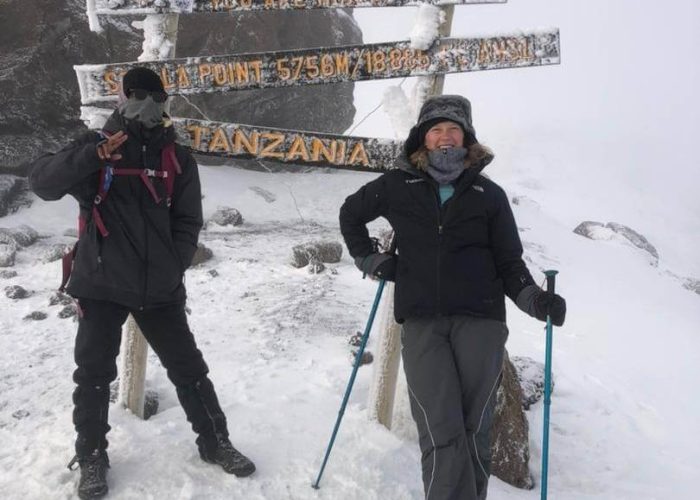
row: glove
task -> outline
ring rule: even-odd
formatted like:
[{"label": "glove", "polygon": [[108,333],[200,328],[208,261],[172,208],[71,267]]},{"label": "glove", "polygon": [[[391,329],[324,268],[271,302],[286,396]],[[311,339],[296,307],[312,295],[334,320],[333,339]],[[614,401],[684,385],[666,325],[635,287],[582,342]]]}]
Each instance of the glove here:
[{"label": "glove", "polygon": [[544,291],[539,291],[534,298],[534,314],[537,319],[545,322],[548,314],[549,315],[553,324],[556,326],[562,326],[564,322],[566,313],[566,301],[559,295]]},{"label": "glove", "polygon": [[364,273],[378,279],[382,279],[388,281],[395,281],[397,260],[395,255],[384,253],[372,253],[365,257],[359,257],[355,259],[356,266]]}]

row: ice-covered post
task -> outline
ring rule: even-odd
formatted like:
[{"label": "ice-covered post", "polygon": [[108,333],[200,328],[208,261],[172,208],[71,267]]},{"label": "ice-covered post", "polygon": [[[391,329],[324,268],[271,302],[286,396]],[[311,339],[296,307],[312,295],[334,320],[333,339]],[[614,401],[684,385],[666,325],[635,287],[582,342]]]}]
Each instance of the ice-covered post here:
[{"label": "ice-covered post", "polygon": [[[122,334],[120,380],[119,394],[121,402],[135,415],[144,418],[145,381],[147,364],[148,345],[133,317],[129,315]],[[144,32],[143,53],[139,56],[138,61],[146,61],[173,58],[175,54],[175,50],[178,22],[178,14],[150,14],[141,22],[133,24],[137,27],[142,28]]]},{"label": "ice-covered post", "polygon": [[[370,386],[368,406],[370,417],[376,419],[387,428],[391,429],[394,410],[400,360],[400,325],[394,321],[393,283],[389,283],[386,291],[379,330],[380,335],[376,349],[377,356],[375,361],[372,381]],[[411,33],[412,47],[426,50],[438,38],[445,38],[450,35],[454,6],[437,7],[423,4],[419,9],[416,23]],[[441,75],[419,77],[414,90],[412,107],[415,116],[427,97],[442,94],[445,76]],[[407,406],[407,398],[400,398],[398,404],[402,406]],[[392,120],[396,129],[398,120]],[[401,384],[403,391],[405,384]],[[409,414],[407,410],[402,413]]]}]

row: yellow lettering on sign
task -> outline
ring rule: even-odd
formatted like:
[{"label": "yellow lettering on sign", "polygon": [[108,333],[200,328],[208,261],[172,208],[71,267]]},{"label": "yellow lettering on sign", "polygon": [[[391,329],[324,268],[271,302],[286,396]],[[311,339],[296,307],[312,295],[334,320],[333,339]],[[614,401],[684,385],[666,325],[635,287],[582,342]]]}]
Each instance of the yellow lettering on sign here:
[{"label": "yellow lettering on sign", "polygon": [[224,129],[217,127],[209,144],[208,152],[215,152],[219,150],[224,151],[230,153],[231,149],[226,135]]},{"label": "yellow lettering on sign", "polygon": [[167,67],[162,67],[160,73],[161,80],[165,89],[167,90],[173,88],[175,86],[170,79],[169,73],[167,69]]},{"label": "yellow lettering on sign", "polygon": [[239,4],[244,8],[250,8],[252,5],[252,0],[239,0]]},{"label": "yellow lettering on sign", "polygon": [[256,156],[259,145],[259,133],[256,131],[251,132],[250,138],[246,137],[245,133],[241,130],[237,129],[234,134],[234,150],[239,153],[242,153],[244,148],[249,154]]},{"label": "yellow lettering on sign", "polygon": [[203,64],[199,64],[198,68],[199,76],[200,83],[204,84],[205,82],[205,78],[211,76],[211,67],[210,65],[206,63],[201,63]]},{"label": "yellow lettering on sign", "polygon": [[255,75],[255,82],[260,83],[261,81],[261,64],[262,64],[261,60],[253,60],[255,61],[250,61],[248,62],[248,66],[253,68]]},{"label": "yellow lettering on sign", "polygon": [[264,3],[264,7],[267,9],[271,9],[275,7],[275,3],[274,0],[265,0]]},{"label": "yellow lettering on sign", "polygon": [[109,94],[118,94],[120,86],[120,81],[114,71],[106,71],[103,76],[104,80],[107,85],[107,89]]},{"label": "yellow lettering on sign", "polygon": [[189,76],[184,66],[179,66],[177,70],[178,84],[178,88],[186,88],[192,86],[190,81]]},{"label": "yellow lettering on sign", "polygon": [[344,162],[345,155],[346,149],[346,142],[344,141],[338,141],[338,152],[336,156],[336,163],[339,164],[343,164]]},{"label": "yellow lettering on sign", "polygon": [[306,0],[292,0],[292,5],[297,8],[304,8],[306,5]]},{"label": "yellow lettering on sign", "polygon": [[213,75],[215,84],[221,86],[225,85],[227,81],[226,72],[226,67],[222,64],[218,63],[213,66]]},{"label": "yellow lettering on sign", "polygon": [[315,162],[320,160],[321,154],[325,159],[325,160],[332,163],[335,162],[337,146],[337,141],[331,141],[330,148],[327,148],[321,139],[314,137],[312,138],[311,155],[311,160]]},{"label": "yellow lettering on sign", "polygon": [[201,146],[202,133],[205,128],[195,125],[190,125],[185,129],[190,133],[192,148],[195,150],[199,150]]},{"label": "yellow lettering on sign", "polygon": [[335,54],[335,61],[336,69],[338,74],[349,74],[349,61],[347,52],[344,52],[340,54]]},{"label": "yellow lettering on sign", "polygon": [[369,162],[364,146],[362,142],[357,142],[353,147],[348,162],[348,164],[352,165],[359,162],[364,166],[369,166]]},{"label": "yellow lettering on sign", "polygon": [[247,65],[243,64],[239,62],[234,63],[236,79],[239,83],[243,81],[247,82],[249,78],[249,73]]},{"label": "yellow lettering on sign", "polygon": [[279,151],[274,150],[284,141],[285,137],[282,133],[268,132],[264,132],[262,135],[262,139],[270,141],[269,143],[265,144],[263,148],[260,153],[260,157],[284,158],[284,153]]},{"label": "yellow lettering on sign", "polygon": [[302,137],[298,135],[296,135],[291,145],[286,157],[287,161],[293,160],[299,157],[303,158],[304,162],[309,160],[308,150],[307,152],[306,146]]},{"label": "yellow lettering on sign", "polygon": [[325,77],[330,77],[334,76],[335,72],[335,67],[333,63],[333,58],[328,54],[323,54],[321,57],[320,67],[321,75]]}]

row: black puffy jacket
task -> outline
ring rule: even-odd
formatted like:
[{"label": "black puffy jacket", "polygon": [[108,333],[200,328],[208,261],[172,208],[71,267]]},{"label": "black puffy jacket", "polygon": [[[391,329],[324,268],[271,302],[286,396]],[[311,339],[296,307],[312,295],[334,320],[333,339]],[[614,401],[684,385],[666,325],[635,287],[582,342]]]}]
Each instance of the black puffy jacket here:
[{"label": "black puffy jacket", "polygon": [[[96,132],[87,132],[57,153],[44,155],[33,162],[30,168],[29,179],[32,190],[44,200],[58,200],[68,193],[78,201],[81,215],[87,222],[85,230],[80,236],[67,290],[73,297],[112,301],[135,309],[184,302],[186,294],[182,278],[197,248],[198,235],[202,225],[201,190],[196,162],[188,151],[176,144],[175,153],[183,173],[176,175],[171,207],[167,206],[165,185],[161,178],[150,178],[161,199],[157,203],[138,175],[114,176],[106,198],[99,206],[99,212],[109,234],[103,238],[92,219],[93,202],[98,190],[99,171],[106,164],[97,157],[96,144],[102,139]],[[113,133],[123,129],[129,136],[119,151],[124,157],[114,164],[114,168],[139,168],[160,169],[162,148],[176,140],[172,126],[155,128],[147,134],[131,124],[127,127],[116,110],[104,129]]]},{"label": "black puffy jacket", "polygon": [[523,250],[510,206],[503,188],[480,174],[492,156],[470,165],[455,183],[455,191],[452,197],[441,207],[437,183],[425,173],[408,164],[382,175],[347,198],[340,211],[340,228],[352,257],[364,257],[373,251],[366,224],[379,217],[385,217],[395,231],[398,256],[395,296],[395,318],[401,323],[405,318],[463,314],[505,321],[504,293],[515,301],[522,288],[535,283],[522,259]]}]

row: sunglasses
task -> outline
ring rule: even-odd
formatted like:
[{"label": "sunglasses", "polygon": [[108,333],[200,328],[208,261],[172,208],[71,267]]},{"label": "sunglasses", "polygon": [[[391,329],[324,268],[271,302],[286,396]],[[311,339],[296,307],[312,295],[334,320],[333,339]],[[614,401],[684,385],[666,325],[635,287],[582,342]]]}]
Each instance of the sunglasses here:
[{"label": "sunglasses", "polygon": [[131,89],[128,97],[133,97],[138,100],[144,100],[149,94],[156,103],[162,103],[166,101],[168,97],[167,93],[163,91],[149,91],[142,89]]}]

